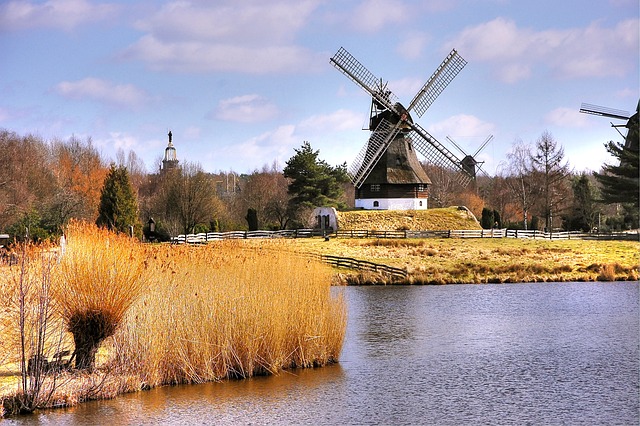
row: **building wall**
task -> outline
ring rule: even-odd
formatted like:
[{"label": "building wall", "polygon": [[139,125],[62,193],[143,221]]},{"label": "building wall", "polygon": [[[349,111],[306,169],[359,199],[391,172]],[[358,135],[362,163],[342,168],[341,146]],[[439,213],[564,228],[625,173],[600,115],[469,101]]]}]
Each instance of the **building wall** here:
[{"label": "building wall", "polygon": [[363,208],[367,210],[427,210],[427,198],[357,198],[355,201],[356,208]]},{"label": "building wall", "polygon": [[383,198],[395,199],[396,198],[428,198],[428,185],[424,184],[365,184],[356,190],[356,199]]},{"label": "building wall", "polygon": [[337,219],[337,212],[335,208],[331,207],[316,207],[312,213],[313,217],[312,223],[313,223],[315,229],[331,229],[335,230],[338,228]]}]

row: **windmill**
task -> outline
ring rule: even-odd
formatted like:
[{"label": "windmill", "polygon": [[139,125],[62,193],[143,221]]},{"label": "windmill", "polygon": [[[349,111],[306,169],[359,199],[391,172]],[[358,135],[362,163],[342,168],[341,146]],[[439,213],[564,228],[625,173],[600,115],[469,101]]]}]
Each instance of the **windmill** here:
[{"label": "windmill", "polygon": [[467,63],[454,48],[414,97],[406,109],[382,80],[377,78],[345,49],[341,47],[336,54],[330,59],[330,63],[369,94],[372,98],[369,125],[370,137],[348,169],[348,173],[356,189],[356,207],[371,209],[426,209],[427,187],[431,182],[418,161],[416,151],[423,155],[427,161],[441,167],[456,170],[456,180],[465,187],[474,178],[475,164],[472,169],[412,119],[411,113],[415,112],[420,118],[436,99]]},{"label": "windmill", "polygon": [[[611,121],[611,126],[615,128],[625,141],[625,146],[629,148],[633,148],[637,149],[639,143],[636,134],[630,130],[634,128],[634,125],[637,130],[638,117],[638,113],[640,109],[640,100],[639,102],[634,115],[626,111],[590,104],[584,103],[583,102],[579,111],[583,113],[607,117],[618,120],[625,120],[627,124],[613,124]],[[619,127],[626,127],[628,130],[626,135],[624,135],[620,132]]]},{"label": "windmill", "polygon": [[485,161],[477,161],[475,157],[482,151],[493,138],[493,135],[489,135],[480,146],[473,155],[468,155],[450,136],[446,136],[446,139],[458,149],[464,156],[461,162],[462,166],[465,168],[465,172],[470,175],[475,179],[478,171],[482,171],[486,176],[486,172],[480,167]]}]

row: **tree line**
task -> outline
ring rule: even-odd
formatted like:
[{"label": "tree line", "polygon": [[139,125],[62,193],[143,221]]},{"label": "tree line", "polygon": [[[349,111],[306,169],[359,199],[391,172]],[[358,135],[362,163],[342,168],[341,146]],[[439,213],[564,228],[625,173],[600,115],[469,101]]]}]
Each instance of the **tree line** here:
[{"label": "tree line", "polygon": [[[346,164],[334,167],[320,159],[320,153],[304,141],[281,171],[275,163],[242,175],[232,172],[209,173],[196,162],[182,161],[177,168],[149,172],[135,152],[118,151],[115,160],[104,159],[92,144],[91,138],[47,141],[35,135],[21,135],[0,129],[0,148],[5,156],[0,172],[0,231],[20,240],[25,238],[41,240],[59,236],[71,218],[83,220],[141,237],[164,240],[176,234],[215,231],[300,228],[313,226],[311,211],[316,206],[333,206],[339,209],[353,208],[353,190],[346,173]],[[422,164],[431,179],[429,204],[431,208],[465,204],[486,227],[507,227],[523,229],[614,230],[638,228],[638,144],[611,142],[605,144],[612,158],[598,173],[574,172],[564,157],[563,147],[546,131],[533,145],[516,141],[495,176],[480,175],[472,185],[463,189],[456,182],[452,170]]]}]

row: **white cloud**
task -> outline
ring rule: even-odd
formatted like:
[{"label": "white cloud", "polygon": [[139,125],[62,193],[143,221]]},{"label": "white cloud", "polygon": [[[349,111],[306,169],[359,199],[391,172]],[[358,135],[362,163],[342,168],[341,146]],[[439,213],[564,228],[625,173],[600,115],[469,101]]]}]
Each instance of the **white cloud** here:
[{"label": "white cloud", "polygon": [[329,114],[319,115],[314,115],[300,122],[299,126],[301,131],[310,132],[316,132],[320,134],[332,133],[338,131],[348,131],[358,129],[362,126],[364,115],[349,110],[341,109]]},{"label": "white cloud", "polygon": [[103,140],[97,142],[97,144],[103,146],[111,148],[114,152],[121,148],[124,151],[133,150],[137,147],[139,143],[137,138],[129,134],[120,132],[109,132],[109,136]]},{"label": "white cloud", "polygon": [[296,45],[246,46],[236,44],[208,43],[201,41],[163,42],[151,35],[143,37],[125,51],[123,55],[125,58],[140,60],[148,63],[153,69],[180,72],[240,72],[254,74],[262,74],[278,72],[296,72],[322,69],[326,64],[326,57]]},{"label": "white cloud", "polygon": [[266,121],[275,117],[278,113],[277,107],[266,99],[256,94],[249,94],[220,101],[213,115],[216,119],[227,121],[247,123]]},{"label": "white cloud", "polygon": [[196,3],[180,1],[169,3],[149,18],[138,22],[137,27],[147,33],[122,53],[125,58],[144,61],[154,69],[187,72],[235,71],[258,74],[277,72],[294,72],[323,69],[327,58],[295,44],[295,37],[307,23],[320,2],[316,0],[297,1],[293,0],[281,0],[275,2],[247,1],[240,7],[234,2]]},{"label": "white cloud", "polygon": [[539,31],[529,28],[519,28],[513,20],[499,17],[491,21],[465,29],[448,44],[457,48],[466,59],[473,61],[490,62],[502,80],[511,83],[528,78],[536,67],[545,67],[551,70],[553,74],[560,78],[621,76],[629,72],[636,66],[635,61],[639,47],[638,30],[640,23],[638,19],[625,20],[610,28],[604,28],[597,21],[585,28],[559,29]]},{"label": "white cloud", "polygon": [[352,28],[364,32],[371,33],[385,29],[389,25],[402,23],[408,20],[411,16],[411,9],[405,5],[402,1],[396,0],[363,0],[355,9],[352,14],[353,18],[351,24]]},{"label": "white cloud", "polygon": [[112,18],[120,8],[116,5],[110,4],[94,4],[86,0],[50,0],[45,2],[11,1],[0,6],[0,29],[9,30],[20,30],[36,28],[50,28],[70,30],[80,25]]},{"label": "white cloud", "polygon": [[450,135],[455,140],[456,137],[481,137],[486,138],[487,136],[495,131],[495,126],[491,123],[485,122],[472,115],[460,114],[451,117],[441,122],[430,125],[427,130],[431,133],[441,135]]},{"label": "white cloud", "polygon": [[419,58],[422,54],[423,50],[425,46],[429,40],[428,36],[422,33],[412,33],[403,40],[398,44],[397,49],[398,53],[405,58],[410,59],[414,59]]},{"label": "white cloud", "polygon": [[571,127],[580,128],[588,126],[588,118],[586,114],[580,113],[577,108],[559,107],[549,112],[544,119],[546,123],[562,127]]},{"label": "white cloud", "polygon": [[117,84],[101,79],[89,77],[75,82],[64,81],[55,86],[56,92],[65,97],[72,99],[91,99],[112,104],[129,107],[136,107],[149,100],[149,96],[143,91],[130,84]]},{"label": "white cloud", "polygon": [[236,143],[225,145],[218,153],[218,160],[222,163],[237,163],[237,159],[242,158],[243,165],[259,165],[270,164],[275,160],[281,165],[293,155],[293,148],[298,146],[303,142],[295,135],[295,125],[283,125],[252,138]]}]

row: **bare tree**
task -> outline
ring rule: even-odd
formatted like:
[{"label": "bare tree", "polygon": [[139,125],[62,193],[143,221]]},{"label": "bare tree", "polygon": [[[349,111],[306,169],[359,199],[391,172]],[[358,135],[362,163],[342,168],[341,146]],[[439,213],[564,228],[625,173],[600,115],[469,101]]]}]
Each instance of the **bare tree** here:
[{"label": "bare tree", "polygon": [[556,217],[564,208],[564,202],[569,197],[568,177],[570,173],[569,165],[564,160],[564,149],[557,142],[549,132],[545,131],[536,142],[536,151],[532,157],[532,164],[535,171],[539,173],[542,179],[541,186],[543,205],[543,214],[547,231],[551,231],[553,226],[553,217]]},{"label": "bare tree", "polygon": [[532,157],[530,147],[520,140],[513,145],[512,149],[507,155],[507,162],[501,165],[500,172],[512,194],[517,201],[522,212],[523,224],[524,230],[528,229],[528,225],[529,213],[536,201],[536,196],[538,192],[533,170],[531,159]]},{"label": "bare tree", "polygon": [[460,194],[463,190],[455,179],[455,171],[435,165],[426,163],[423,163],[423,168],[431,180],[432,184],[429,187],[429,205],[432,207],[440,207],[438,208],[448,207],[454,205],[458,194]]},{"label": "bare tree", "polygon": [[270,168],[266,166],[260,171],[256,171],[247,177],[242,193],[240,195],[241,207],[245,213],[250,207],[256,210],[260,224],[263,228],[270,227],[285,228],[290,218],[289,198],[288,189],[289,180],[274,165]]},{"label": "bare tree", "polygon": [[220,201],[216,196],[215,187],[216,183],[213,176],[203,171],[201,164],[184,162],[180,167],[162,174],[153,205],[153,214],[162,219],[164,225],[171,234],[184,233],[192,233],[198,225],[208,228],[210,222],[223,208]]}]

